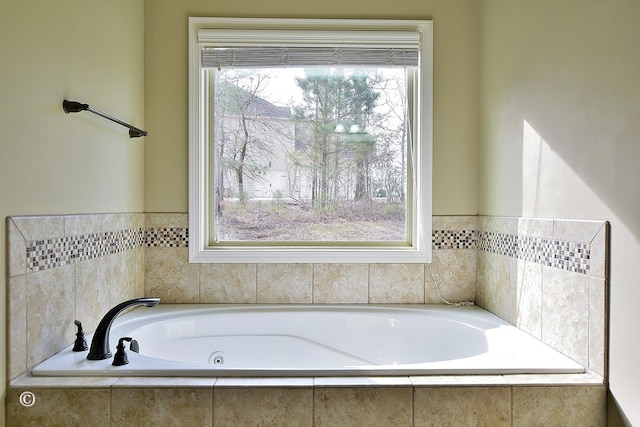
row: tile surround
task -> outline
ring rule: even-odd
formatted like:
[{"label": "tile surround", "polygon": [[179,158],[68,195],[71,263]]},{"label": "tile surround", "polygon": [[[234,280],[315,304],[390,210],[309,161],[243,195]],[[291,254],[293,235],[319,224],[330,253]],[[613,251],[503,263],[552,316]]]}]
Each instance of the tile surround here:
[{"label": "tile surround", "polygon": [[[7,223],[8,251],[9,346],[8,376],[14,380],[33,365],[72,341],[73,333],[68,327],[50,324],[52,316],[34,311],[45,300],[49,308],[66,313],[64,324],[81,317],[91,331],[105,309],[119,301],[152,293],[172,302],[265,303],[439,303],[428,271],[423,265],[375,264],[344,268],[337,264],[299,264],[189,265],[187,259],[188,230],[185,214],[108,214],[10,218]],[[588,367],[596,375],[605,376],[606,353],[605,342],[607,268],[606,260],[607,227],[605,223],[549,220],[477,217],[435,217],[433,239],[434,257],[432,271],[445,297],[453,301],[472,300],[538,337],[545,339]],[[105,408],[112,425],[128,425],[133,419],[126,408],[141,397],[162,405],[193,399],[203,418],[222,426],[227,420],[212,408],[217,405],[225,407],[260,395],[265,403],[256,410],[268,419],[283,421],[283,407],[288,419],[309,419],[309,408],[313,408],[315,426],[331,422],[335,402],[342,402],[347,418],[367,420],[383,402],[378,395],[397,403],[403,410],[386,412],[385,419],[400,425],[433,425],[434,418],[421,416],[428,405],[446,398],[458,381],[436,385],[433,380],[394,381],[388,378],[346,387],[344,380],[312,379],[255,394],[244,389],[265,386],[265,380],[212,380],[220,389],[211,390],[211,381],[195,394],[178,378],[165,393],[157,391],[168,381],[134,384],[123,378],[118,390],[97,385],[96,392],[109,392],[111,407]],[[474,408],[483,407],[487,391],[510,390],[507,418],[517,424],[526,422],[536,408],[527,399],[532,399],[553,412],[562,410],[544,397],[545,386],[500,380],[492,388],[496,378],[479,380],[476,388],[463,384],[465,398],[456,406],[437,406],[443,418],[456,407],[463,426],[481,418],[487,411],[475,412]],[[567,389],[563,383],[551,392],[565,404],[589,402],[594,406],[593,425],[601,425],[605,387],[592,382]],[[57,380],[58,391],[45,394],[46,404],[39,408],[60,407],[71,410],[70,426],[82,410],[64,401],[77,387]],[[24,426],[40,418],[8,403],[7,417]],[[492,425],[500,425],[505,416],[502,397],[494,408]],[[271,407],[276,392],[291,396],[291,405]],[[559,327],[568,311],[572,320],[568,329]],[[361,404],[370,409],[353,413],[348,409]],[[570,420],[582,419],[583,414],[573,411]],[[567,347],[566,336],[579,337]],[[149,421],[163,412],[147,414]],[[105,411],[99,404],[93,413]]]},{"label": "tile surround", "polygon": [[[125,251],[145,245],[149,246],[186,247],[186,240],[183,244],[184,230],[132,229],[120,230],[28,241],[26,250],[27,264],[27,273],[33,273],[105,256]],[[147,241],[152,241],[151,246]]]},{"label": "tile surround", "polygon": [[452,386],[450,387],[422,387],[416,388],[414,397],[415,413],[415,427],[424,426],[476,426],[511,427],[511,388],[507,386]]},{"label": "tile surround", "polygon": [[[32,240],[27,240],[27,273],[40,271],[128,250],[137,247],[188,248],[188,227],[158,227],[154,226],[132,229],[128,229]],[[591,246],[589,241],[580,242],[487,230],[465,229],[434,229],[432,236],[433,251],[448,249],[463,249],[479,250],[538,263],[552,267],[587,274],[590,268]],[[569,221],[561,221],[561,230],[567,230]],[[560,231],[559,234],[566,236],[568,231]],[[164,213],[165,218],[173,215]],[[176,216],[186,216],[183,214],[172,214]]]},{"label": "tile surround", "polygon": [[[513,390],[512,399],[513,411],[512,418],[514,426],[603,426],[607,426],[606,412],[602,410],[606,403],[606,395],[601,388],[573,386],[546,386],[530,387],[515,386]],[[545,410],[541,411],[542,406]]]},{"label": "tile surround", "polygon": [[7,219],[8,255],[9,337],[7,374],[9,379],[15,378],[36,364],[72,343],[75,336],[74,319],[81,320],[86,333],[92,331],[105,311],[105,307],[110,307],[121,301],[139,296],[144,294],[144,283],[143,248],[140,241],[131,230],[140,230],[144,225],[144,214],[106,214],[102,215],[79,215],[11,217]]},{"label": "tile surround", "polygon": [[145,248],[144,257],[145,276],[144,281],[145,285],[144,294],[150,296],[160,297],[163,302],[184,303],[198,303],[200,299],[199,281],[200,269],[199,264],[190,264],[188,260],[188,248],[160,246],[160,247]]},{"label": "tile surround", "polygon": [[[55,387],[39,389],[34,393],[36,397],[35,404],[32,408],[26,408],[18,403],[20,394],[26,390],[9,387],[7,391],[6,402],[6,424],[13,427],[32,426],[52,426],[81,427],[89,424],[96,427],[107,427],[111,425],[109,417],[110,411],[110,388],[88,388],[84,389]],[[38,410],[28,410],[35,408]]]},{"label": "tile surround", "polygon": [[285,304],[289,303],[300,304],[307,304],[313,302],[313,264],[288,264],[258,264],[257,269],[257,302],[263,304],[276,303]]},{"label": "tile surround", "polygon": [[314,426],[335,426],[339,425],[352,426],[412,426],[412,395],[413,391],[411,387],[329,387],[315,388],[313,407],[314,411]]},{"label": "tile surround", "polygon": [[541,340],[559,351],[575,360],[584,366],[589,366],[589,276],[573,273],[567,273],[560,270],[544,267],[543,272],[542,314],[542,331]]},{"label": "tile surround", "polygon": [[[26,378],[9,387],[7,395],[7,424],[13,426],[46,425],[86,425],[125,426],[129,425],[222,426],[230,425],[301,426],[410,426],[541,425],[606,425],[606,387],[589,375],[564,375],[442,376],[366,378],[263,378],[259,379],[145,378],[101,379],[79,378],[45,385],[47,378]],[[32,407],[24,407],[18,403],[20,394],[26,390],[34,394],[37,403]]]},{"label": "tile surround", "polygon": [[[188,215],[155,213],[30,217],[13,217],[8,219],[10,277],[25,275],[32,301],[42,297],[50,285],[38,285],[38,277],[51,277],[44,283],[60,283],[62,287],[55,290],[54,305],[63,306],[69,302],[55,302],[73,295],[75,308],[68,317],[81,317],[89,331],[95,328],[104,307],[132,297],[153,294],[168,303],[396,303],[440,303],[432,277],[437,281],[442,296],[452,302],[473,301],[553,345],[563,347],[565,334],[553,332],[562,313],[552,321],[552,327],[540,323],[541,318],[554,319],[554,315],[540,316],[557,300],[567,304],[567,296],[580,289],[583,296],[571,313],[595,311],[587,320],[591,326],[585,327],[584,319],[576,320],[578,341],[604,342],[604,333],[594,333],[605,320],[603,309],[606,297],[602,280],[586,287],[579,278],[605,274],[606,230],[602,222],[467,216],[433,217],[433,262],[430,266],[412,264],[189,264],[188,259]],[[565,353],[585,364],[597,365],[596,373],[604,374],[602,351],[584,350],[580,344],[580,350],[563,349]],[[57,346],[52,344],[48,349],[31,356],[28,366]],[[30,330],[43,327],[33,311]],[[52,335],[51,341],[63,341],[64,330]],[[15,284],[10,292],[17,297],[21,292]],[[574,280],[580,280],[581,286],[568,290]],[[11,367],[12,377],[22,368]],[[67,278],[57,278],[67,268]],[[579,279],[566,278],[564,273],[572,274]],[[68,289],[64,283],[76,283]],[[594,254],[600,261],[592,263]],[[561,293],[553,297],[556,288]]]},{"label": "tile surround", "polygon": [[425,274],[425,303],[430,304],[438,304],[442,303],[437,293],[434,278],[440,290],[440,293],[444,299],[451,302],[470,301],[475,301],[476,287],[475,288],[476,279],[477,261],[476,250],[470,249],[460,249],[458,250],[433,250],[433,264],[424,266]]},{"label": "tile surround", "polygon": [[[590,373],[606,378],[606,312],[608,293],[608,272],[607,259],[609,224],[603,221],[579,221],[544,219],[495,217],[478,217],[478,235],[498,236],[491,242],[480,243],[477,254],[476,303],[517,326],[585,366]],[[518,238],[498,239],[502,230]],[[534,255],[531,250],[535,249],[542,245]]]},{"label": "tile surround", "polygon": [[478,244],[480,250],[536,263],[564,270],[587,274],[590,267],[590,244],[586,242],[561,241],[537,237],[482,231],[478,231]]},{"label": "tile surround", "polygon": [[369,286],[370,280],[369,269],[369,265],[365,264],[313,264],[313,303],[344,303],[365,304],[369,302]]},{"label": "tile surround", "polygon": [[[27,366],[31,367],[62,349],[61,344],[70,340],[67,334],[75,319],[75,291],[74,270],[71,265],[28,275],[26,283],[26,302],[27,330],[26,337],[27,359]],[[61,286],[49,286],[53,283],[60,284]]]},{"label": "tile surround", "polygon": [[200,266],[200,303],[233,303],[248,304],[257,302],[257,264],[204,264]]},{"label": "tile surround", "polygon": [[293,427],[313,425],[313,390],[309,388],[279,388],[275,387],[265,388],[229,388],[215,389],[213,396],[213,407],[222,409],[213,411],[213,426],[227,426],[231,427],[256,425],[265,426],[289,426]]},{"label": "tile surround", "polygon": [[424,303],[425,299],[425,267],[421,264],[371,264],[369,267],[369,295],[368,302],[374,304],[382,304],[392,301],[404,304]]},{"label": "tile surround", "polygon": [[107,417],[111,426],[129,426],[136,427],[141,425],[144,419],[144,425],[185,426],[212,426],[212,420],[213,414],[211,408],[212,396],[213,392],[211,388],[186,388],[174,387],[172,388],[112,388],[110,398],[111,406],[110,413]]}]

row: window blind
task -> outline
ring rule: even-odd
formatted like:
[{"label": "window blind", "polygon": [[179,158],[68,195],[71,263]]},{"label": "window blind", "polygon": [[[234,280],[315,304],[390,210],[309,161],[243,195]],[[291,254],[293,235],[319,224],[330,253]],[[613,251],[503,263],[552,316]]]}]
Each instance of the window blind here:
[{"label": "window blind", "polygon": [[418,66],[419,55],[418,49],[378,48],[306,47],[294,48],[284,47],[280,48],[258,47],[243,47],[241,48],[207,48],[202,50],[202,67],[207,68],[223,68],[282,67],[343,66],[373,66],[406,67]]},{"label": "window blind", "polygon": [[201,50],[201,59],[203,68],[212,68],[295,67],[332,66],[365,66],[414,67],[419,66],[419,55],[421,35],[418,31],[346,31],[292,30],[288,31],[260,30],[231,30],[201,29],[198,34]]}]

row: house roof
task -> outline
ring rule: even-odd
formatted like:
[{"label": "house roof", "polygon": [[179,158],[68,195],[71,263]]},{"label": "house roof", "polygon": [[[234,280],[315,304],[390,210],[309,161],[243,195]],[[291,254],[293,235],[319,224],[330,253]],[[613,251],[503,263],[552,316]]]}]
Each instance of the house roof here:
[{"label": "house roof", "polygon": [[286,106],[278,106],[252,93],[229,82],[220,82],[218,90],[225,90],[234,94],[237,103],[244,105],[248,102],[249,104],[246,108],[245,113],[252,116],[263,116],[274,118],[280,118],[289,119],[291,116],[290,108]]}]

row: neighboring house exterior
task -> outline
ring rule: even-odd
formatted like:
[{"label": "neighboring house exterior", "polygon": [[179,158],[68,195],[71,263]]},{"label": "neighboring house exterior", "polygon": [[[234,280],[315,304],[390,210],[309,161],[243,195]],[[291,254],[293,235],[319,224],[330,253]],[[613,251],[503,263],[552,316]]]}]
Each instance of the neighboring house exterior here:
[{"label": "neighboring house exterior", "polygon": [[[291,155],[296,151],[296,127],[289,107],[275,105],[258,96],[228,83],[224,88],[233,98],[230,103],[231,107],[220,109],[223,113],[221,119],[216,119],[218,154],[222,154],[222,177],[218,174],[218,184],[222,183],[224,199],[234,199],[242,196],[248,199],[269,199],[290,197],[295,178],[291,169]],[[242,166],[242,188],[239,183],[238,170]]]}]

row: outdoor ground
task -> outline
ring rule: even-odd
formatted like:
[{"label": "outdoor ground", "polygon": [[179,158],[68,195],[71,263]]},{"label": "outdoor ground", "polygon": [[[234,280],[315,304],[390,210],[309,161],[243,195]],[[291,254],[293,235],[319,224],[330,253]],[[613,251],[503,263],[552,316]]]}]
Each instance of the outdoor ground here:
[{"label": "outdoor ground", "polygon": [[236,201],[224,201],[221,217],[217,221],[217,240],[256,241],[405,241],[405,221],[403,204],[377,200],[359,201],[361,202],[347,201],[338,206],[323,210],[313,209],[310,205],[289,203],[277,200],[242,202]]}]

